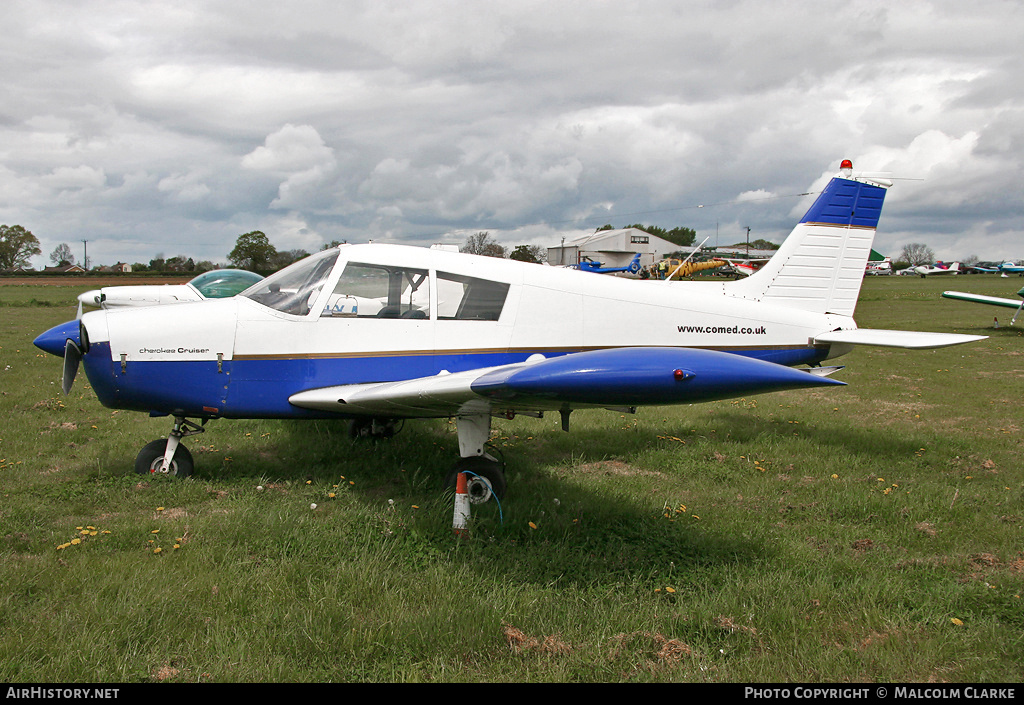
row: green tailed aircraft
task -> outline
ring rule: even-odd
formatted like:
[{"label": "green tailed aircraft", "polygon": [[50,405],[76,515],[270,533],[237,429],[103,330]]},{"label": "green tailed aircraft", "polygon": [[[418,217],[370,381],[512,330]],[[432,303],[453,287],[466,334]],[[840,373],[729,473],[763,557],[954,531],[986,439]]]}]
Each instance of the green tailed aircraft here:
[{"label": "green tailed aircraft", "polygon": [[1010,324],[1013,325],[1024,307],[1024,286],[1016,293],[1023,298],[1020,302],[1015,300],[989,296],[953,291],[946,291],[942,293],[942,297],[958,300],[999,306],[1016,309]]}]

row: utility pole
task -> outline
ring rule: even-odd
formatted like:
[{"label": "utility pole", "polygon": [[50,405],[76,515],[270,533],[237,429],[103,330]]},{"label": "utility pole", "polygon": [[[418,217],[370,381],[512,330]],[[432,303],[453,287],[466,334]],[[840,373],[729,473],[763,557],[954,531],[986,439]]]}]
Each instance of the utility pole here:
[{"label": "utility pole", "polygon": [[83,269],[88,272],[88,263],[87,244],[88,240],[82,240],[84,247]]},{"label": "utility pole", "polygon": [[750,243],[750,233],[751,227],[746,227],[746,251],[747,259],[750,259],[749,249]]}]

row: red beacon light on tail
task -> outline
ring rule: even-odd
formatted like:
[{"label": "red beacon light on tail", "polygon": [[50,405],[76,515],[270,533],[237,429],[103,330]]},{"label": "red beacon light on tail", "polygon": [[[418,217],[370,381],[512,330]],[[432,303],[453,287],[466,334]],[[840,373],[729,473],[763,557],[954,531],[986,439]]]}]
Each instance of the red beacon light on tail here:
[{"label": "red beacon light on tail", "polygon": [[845,159],[841,161],[840,170],[844,177],[848,178],[852,177],[852,170],[853,168],[852,161],[848,159]]}]

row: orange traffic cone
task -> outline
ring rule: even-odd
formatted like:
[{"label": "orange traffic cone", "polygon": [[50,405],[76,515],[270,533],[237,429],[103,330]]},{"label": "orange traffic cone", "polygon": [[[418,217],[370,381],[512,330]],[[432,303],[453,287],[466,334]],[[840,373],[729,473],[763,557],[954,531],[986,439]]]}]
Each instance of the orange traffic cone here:
[{"label": "orange traffic cone", "polygon": [[470,502],[468,497],[466,472],[459,472],[457,478],[453,522],[453,528],[455,535],[462,536],[468,535],[467,523],[470,517]]}]

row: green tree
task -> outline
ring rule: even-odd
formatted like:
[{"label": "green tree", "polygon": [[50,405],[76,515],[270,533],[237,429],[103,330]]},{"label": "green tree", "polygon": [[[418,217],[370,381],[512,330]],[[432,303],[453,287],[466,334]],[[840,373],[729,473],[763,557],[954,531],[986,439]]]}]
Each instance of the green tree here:
[{"label": "green tree", "polygon": [[309,256],[310,253],[302,249],[294,249],[290,250],[277,252],[270,262],[271,267],[276,270],[281,269],[299,260]]},{"label": "green tree", "polygon": [[38,239],[29,231],[19,225],[0,225],[0,271],[29,266],[29,261],[32,256],[41,255]]},{"label": "green tree", "polygon": [[546,257],[545,253],[539,246],[533,245],[517,245],[509,256],[509,259],[534,263],[541,263]]},{"label": "green tree", "polygon": [[164,271],[177,272],[193,272],[197,269],[193,258],[182,255],[178,255],[165,260],[162,267]]},{"label": "green tree", "polygon": [[237,238],[235,247],[227,257],[233,266],[251,271],[268,270],[271,266],[272,259],[277,255],[277,250],[269,241],[268,237],[260,230],[242,234]]}]

